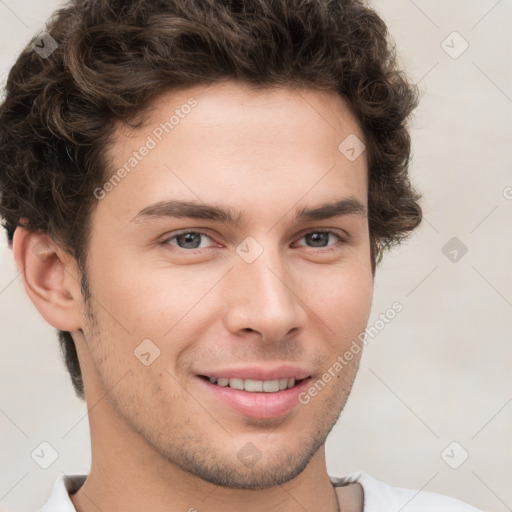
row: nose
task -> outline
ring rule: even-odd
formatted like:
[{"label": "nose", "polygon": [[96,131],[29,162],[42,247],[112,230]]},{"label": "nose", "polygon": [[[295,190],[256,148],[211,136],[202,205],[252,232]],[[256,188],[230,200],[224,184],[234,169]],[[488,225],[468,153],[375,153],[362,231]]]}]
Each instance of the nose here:
[{"label": "nose", "polygon": [[305,297],[301,297],[301,291],[296,279],[277,248],[270,248],[270,244],[266,244],[262,253],[255,261],[249,263],[241,258],[237,258],[235,266],[224,283],[222,292],[227,299],[228,310],[225,318],[226,326],[230,332],[238,334],[255,331],[260,334],[263,342],[270,343],[282,341],[293,333],[297,334],[305,324],[307,317],[305,309]]}]

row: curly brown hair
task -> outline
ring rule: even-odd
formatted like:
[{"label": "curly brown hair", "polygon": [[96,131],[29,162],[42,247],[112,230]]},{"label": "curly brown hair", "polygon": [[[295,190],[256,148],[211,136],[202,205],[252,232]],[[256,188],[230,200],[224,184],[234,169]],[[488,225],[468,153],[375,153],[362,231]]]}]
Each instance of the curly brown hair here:
[{"label": "curly brown hair", "polygon": [[[59,45],[46,59],[33,50],[34,39],[25,47],[8,76],[5,99],[0,109],[0,211],[11,244],[15,228],[22,224],[27,229],[48,234],[75,258],[81,271],[84,300],[89,299],[86,263],[91,213],[97,201],[92,191],[108,179],[107,149],[115,127],[121,122],[139,126],[142,112],[162,93],[200,84],[206,85],[229,79],[260,88],[276,86],[307,87],[338,92],[351,106],[365,135],[369,172],[368,208],[372,267],[373,273],[385,249],[402,241],[421,221],[420,197],[409,182],[410,138],[406,122],[418,102],[418,92],[398,66],[395,47],[381,18],[361,0],[72,0],[48,21],[47,31]],[[84,399],[82,375],[71,333],[59,331],[60,348],[77,396]]]}]

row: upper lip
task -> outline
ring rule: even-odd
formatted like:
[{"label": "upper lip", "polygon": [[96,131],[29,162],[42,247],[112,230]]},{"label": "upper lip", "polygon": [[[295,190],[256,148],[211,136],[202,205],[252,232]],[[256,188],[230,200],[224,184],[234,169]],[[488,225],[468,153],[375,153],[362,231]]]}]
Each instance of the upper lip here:
[{"label": "upper lip", "polygon": [[215,370],[209,370],[202,372],[198,372],[198,375],[216,379],[221,378],[233,378],[259,380],[263,381],[270,380],[274,380],[284,378],[299,380],[309,377],[313,373],[309,370],[302,367],[282,364],[282,365],[272,367],[266,366],[240,366]]}]

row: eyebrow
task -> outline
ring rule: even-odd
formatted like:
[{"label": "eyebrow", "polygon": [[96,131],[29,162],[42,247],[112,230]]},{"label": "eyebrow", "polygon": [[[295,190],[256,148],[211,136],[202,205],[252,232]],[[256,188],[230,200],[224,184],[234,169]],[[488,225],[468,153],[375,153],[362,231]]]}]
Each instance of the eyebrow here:
[{"label": "eyebrow", "polygon": [[[139,222],[145,219],[168,217],[198,219],[216,221],[237,226],[241,224],[244,217],[242,213],[233,209],[191,201],[175,200],[168,200],[152,204],[139,211],[129,222]],[[302,222],[324,220],[347,215],[358,215],[367,216],[367,208],[358,200],[351,197],[320,205],[316,207],[304,207],[296,212],[295,221]]]}]

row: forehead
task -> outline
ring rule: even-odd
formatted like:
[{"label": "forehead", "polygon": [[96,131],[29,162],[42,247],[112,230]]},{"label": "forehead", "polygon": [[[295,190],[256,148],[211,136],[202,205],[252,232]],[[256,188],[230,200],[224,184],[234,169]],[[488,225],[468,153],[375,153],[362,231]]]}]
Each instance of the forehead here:
[{"label": "forehead", "polygon": [[[289,208],[294,204],[303,207],[315,198],[324,202],[346,196],[357,197],[365,206],[367,185],[367,165],[363,133],[348,103],[336,93],[305,88],[278,87],[255,89],[233,81],[206,86],[197,86],[160,95],[149,108],[143,125],[134,130],[122,125],[115,130],[110,155],[112,176],[122,168],[122,179],[115,179],[103,205],[116,203],[130,218],[149,204],[176,198],[199,202],[231,205],[237,212],[256,205],[263,207],[276,203]],[[355,149],[359,154],[349,153],[346,149]]]}]

